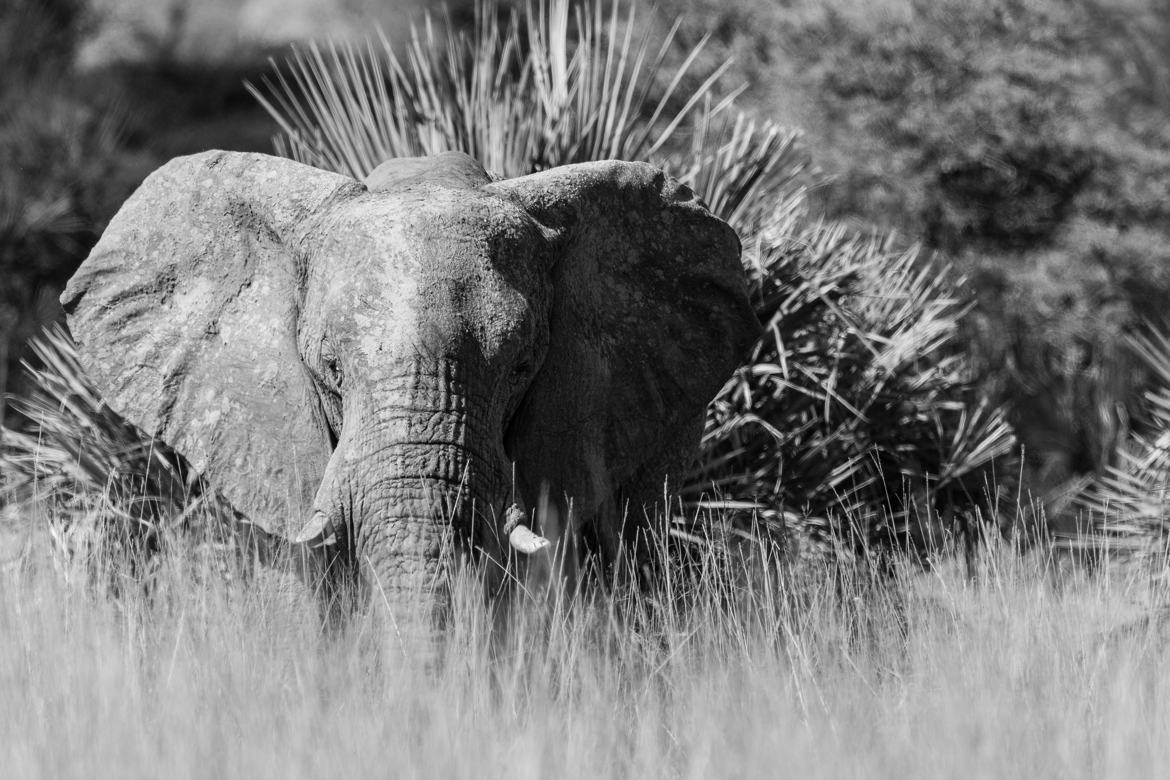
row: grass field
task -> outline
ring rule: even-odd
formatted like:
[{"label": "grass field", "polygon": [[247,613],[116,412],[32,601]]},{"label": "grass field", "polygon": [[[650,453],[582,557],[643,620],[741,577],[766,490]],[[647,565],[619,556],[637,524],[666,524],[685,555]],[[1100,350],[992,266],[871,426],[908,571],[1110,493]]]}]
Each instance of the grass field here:
[{"label": "grass field", "polygon": [[1166,613],[1148,571],[1085,573],[1001,547],[984,554],[973,579],[955,565],[930,573],[905,571],[880,587],[857,570],[832,576],[816,566],[767,584],[716,566],[687,586],[676,580],[657,596],[600,596],[566,610],[537,597],[523,598],[493,633],[482,607],[462,601],[443,660],[427,671],[402,660],[384,632],[361,620],[342,636],[322,637],[308,611],[262,587],[196,576],[170,562],[149,596],[100,594],[44,565],[7,572],[0,595],[0,766],[3,777],[654,777],[1158,777],[1170,763],[1170,684]]}]

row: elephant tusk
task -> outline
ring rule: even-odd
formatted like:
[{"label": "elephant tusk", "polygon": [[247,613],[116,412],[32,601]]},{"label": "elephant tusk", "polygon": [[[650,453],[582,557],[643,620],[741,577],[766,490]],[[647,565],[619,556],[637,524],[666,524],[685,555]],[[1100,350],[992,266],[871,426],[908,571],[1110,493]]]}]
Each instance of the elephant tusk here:
[{"label": "elephant tusk", "polygon": [[549,546],[549,540],[533,532],[527,525],[527,515],[514,503],[507,511],[505,518],[504,530],[508,537],[511,547],[521,553],[528,555],[535,553]]},{"label": "elephant tusk", "polygon": [[535,533],[523,524],[517,524],[509,534],[509,543],[516,550],[524,554],[532,554],[551,545],[549,540]]},{"label": "elephant tusk", "polygon": [[308,543],[315,547],[323,547],[337,543],[336,530],[332,521],[325,513],[316,512],[307,524],[294,538],[294,543]]}]

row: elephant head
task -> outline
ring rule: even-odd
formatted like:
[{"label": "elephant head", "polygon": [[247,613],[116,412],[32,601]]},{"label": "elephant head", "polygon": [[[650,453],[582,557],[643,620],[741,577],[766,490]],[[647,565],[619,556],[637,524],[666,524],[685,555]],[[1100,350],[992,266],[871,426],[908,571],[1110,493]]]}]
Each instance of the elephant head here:
[{"label": "elephant head", "polygon": [[685,188],[650,165],[612,161],[573,165],[495,183],[473,159],[457,153],[385,162],[365,182],[260,154],[210,152],[173,160],[151,175],[118,213],[61,298],[87,370],[114,410],[181,453],[252,523],[293,545],[324,551],[331,577],[350,577],[379,592],[402,624],[432,632],[443,601],[441,584],[447,564],[463,553],[504,560],[508,525],[544,491],[558,501],[572,500],[574,529],[604,557],[645,521],[637,503],[662,496],[663,476],[696,446],[706,404],[740,360],[759,328],[748,301],[736,236]]}]

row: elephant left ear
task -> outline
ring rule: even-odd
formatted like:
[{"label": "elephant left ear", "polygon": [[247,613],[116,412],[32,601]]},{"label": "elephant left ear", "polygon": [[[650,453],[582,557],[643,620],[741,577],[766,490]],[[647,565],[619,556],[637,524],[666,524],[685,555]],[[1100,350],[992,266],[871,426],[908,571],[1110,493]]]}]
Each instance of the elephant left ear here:
[{"label": "elephant left ear", "polygon": [[761,330],[747,293],[738,237],[728,224],[712,215],[691,191],[650,164],[608,161],[566,166],[484,187],[518,202],[554,236],[552,250],[553,299],[548,353],[509,429],[510,449],[527,483],[548,482],[551,489],[568,493],[588,512],[608,497],[636,491],[637,484],[662,486],[663,475],[680,454],[698,444],[706,406],[739,363]]}]

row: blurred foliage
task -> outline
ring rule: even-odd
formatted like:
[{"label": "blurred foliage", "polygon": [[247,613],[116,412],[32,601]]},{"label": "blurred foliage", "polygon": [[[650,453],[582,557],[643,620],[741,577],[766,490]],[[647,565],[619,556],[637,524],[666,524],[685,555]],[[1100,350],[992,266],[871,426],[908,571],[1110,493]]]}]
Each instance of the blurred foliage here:
[{"label": "blurred foliage", "polygon": [[1104,473],[1129,428],[1150,425],[1142,395],[1153,374],[1133,353],[1127,335],[1144,322],[1162,323],[1170,286],[1165,270],[1170,236],[1170,3],[1165,0],[790,0],[770,5],[748,0],[668,0],[684,20],[679,38],[712,32],[711,51],[734,51],[740,59],[731,71],[751,78],[760,109],[808,129],[824,176],[810,178],[814,198],[829,215],[879,235],[895,230],[944,254],[968,280],[966,290],[976,301],[960,335],[992,400],[1007,407],[1024,446],[1026,487],[1058,515],[1089,475]]},{"label": "blurred foliage", "polygon": [[1133,356],[1125,336],[1140,322],[1161,320],[1170,289],[1165,262],[1170,251],[1170,114],[1164,86],[1170,71],[1170,4],[1158,1],[1109,6],[1089,0],[984,0],[980,2],[908,2],[899,16],[826,11],[821,22],[804,27],[796,41],[829,122],[851,141],[849,171],[823,194],[828,210],[896,226],[950,255],[968,275],[977,306],[966,324],[966,339],[993,399],[1008,406],[1025,448],[1029,489],[1046,500],[1050,515],[1060,515],[1087,475],[1103,473],[1130,426],[1147,420],[1141,400],[1149,373]]},{"label": "blurred foliage", "polygon": [[[1102,474],[1115,461],[1117,448],[1133,429],[1139,434],[1154,423],[1142,398],[1157,375],[1133,351],[1130,336],[1145,323],[1165,323],[1165,303],[1170,297],[1170,240],[1159,231],[1142,227],[1116,228],[1082,218],[1071,221],[1060,241],[1022,257],[1014,256],[1015,267],[1006,267],[1004,256],[964,254],[970,275],[970,289],[980,304],[965,321],[965,343],[979,369],[983,389],[992,398],[1008,404],[1025,451],[1029,490],[1047,500],[1050,515],[1060,515],[1089,477]],[[1061,523],[1066,528],[1075,519],[1068,515]]]},{"label": "blurred foliage", "polygon": [[[1023,2],[912,2],[912,16],[905,21],[864,19],[827,12],[823,23],[804,28],[800,39],[831,123],[880,142],[886,153],[860,158],[848,181],[825,194],[831,211],[885,216],[938,248],[1021,248],[1049,238],[1065,219],[1102,160],[1078,116],[1084,113],[1078,101],[1092,66],[1063,12],[1056,18]],[[869,179],[880,181],[881,203],[872,202]]]},{"label": "blurred foliage", "polygon": [[[242,82],[263,64],[263,52],[250,52],[250,59],[209,65],[162,56],[138,63],[115,63],[83,73],[74,65],[79,44],[101,20],[83,0],[11,0],[0,4],[0,145],[0,299],[0,391],[19,388],[19,360],[33,356],[25,349],[29,338],[62,316],[57,296],[119,206],[149,172],[170,157],[214,146],[231,149],[266,149],[270,130]],[[0,421],[7,415],[0,401]]]},{"label": "blurred foliage", "polygon": [[45,76],[59,77],[71,69],[72,59],[82,37],[93,23],[86,0],[27,0],[23,2],[9,2],[0,7],[0,67],[6,75],[6,85],[13,86],[12,82],[27,81]]},{"label": "blurred foliage", "polygon": [[75,47],[88,19],[81,0],[25,0],[0,6],[0,67],[6,76],[0,81],[0,276],[5,280],[0,289],[0,390],[17,359],[15,347],[53,318],[53,289],[62,285],[71,271],[69,257],[75,264],[95,237],[93,213],[103,199],[116,132],[115,125],[93,110],[66,83]]},{"label": "blurred foliage", "polygon": [[1165,83],[1170,61],[1164,42],[1170,29],[1170,6],[1162,0],[1109,5],[1092,1],[1026,0],[913,0],[869,6],[844,0],[825,0],[779,16],[774,48],[800,63],[803,83],[823,112],[824,160],[841,177],[821,191],[830,213],[851,216],[925,238],[931,246],[953,251],[1023,250],[1050,241],[1075,214],[1116,225],[1163,221],[1170,215],[1170,130],[1165,123]]}]

